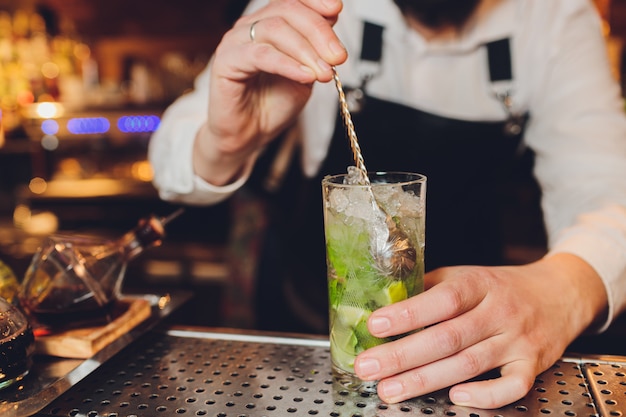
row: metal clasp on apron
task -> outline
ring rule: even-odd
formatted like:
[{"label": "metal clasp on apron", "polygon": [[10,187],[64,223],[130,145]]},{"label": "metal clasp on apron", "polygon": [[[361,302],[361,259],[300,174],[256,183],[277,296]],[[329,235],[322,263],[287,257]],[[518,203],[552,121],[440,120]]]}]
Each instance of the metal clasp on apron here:
[{"label": "metal clasp on apron", "polygon": [[360,59],[358,63],[358,69],[360,76],[361,82],[359,87],[346,92],[346,99],[350,112],[355,114],[361,111],[365,105],[366,97],[366,87],[368,82],[380,72],[381,66],[383,33],[384,29],[382,26],[365,21],[363,28],[363,33]]},{"label": "metal clasp on apron", "polygon": [[496,91],[494,94],[498,100],[502,105],[507,115],[507,119],[504,126],[504,133],[508,136],[515,136],[519,135],[522,131],[524,123],[524,117],[518,114],[513,112],[513,107],[512,90],[508,89],[501,92]]},{"label": "metal clasp on apron", "polygon": [[508,136],[518,136],[522,131],[525,123],[523,115],[518,114],[513,111],[513,101],[512,97],[513,91],[513,73],[512,69],[510,39],[506,38],[486,43],[490,79],[496,99],[502,104],[507,116],[504,126],[504,134]]},{"label": "metal clasp on apron", "polygon": [[349,109],[351,113],[355,114],[360,112],[363,108],[365,104],[366,100],[366,95],[365,93],[367,84],[370,79],[373,78],[374,74],[368,74],[361,77],[361,83],[359,87],[348,91],[346,94],[346,100]]}]

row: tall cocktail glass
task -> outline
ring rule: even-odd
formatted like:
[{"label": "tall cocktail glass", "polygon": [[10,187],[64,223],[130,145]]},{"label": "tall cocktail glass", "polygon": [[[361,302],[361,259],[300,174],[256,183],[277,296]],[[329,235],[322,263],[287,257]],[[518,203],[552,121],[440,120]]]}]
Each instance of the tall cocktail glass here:
[{"label": "tall cocktail glass", "polygon": [[[416,173],[387,172],[368,174],[372,187],[347,181],[348,175],[344,174],[326,177],[322,180],[330,314],[330,341],[333,378],[347,388],[362,392],[375,392],[376,384],[362,381],[354,374],[354,360],[359,353],[372,347],[398,338],[377,338],[371,335],[367,328],[367,320],[373,311],[384,306],[407,299],[423,291],[425,232],[425,213],[426,177]],[[392,221],[408,238],[414,251],[414,264],[405,274],[395,274],[385,267],[390,259],[381,259],[380,246],[388,243],[389,227],[384,220]]]}]

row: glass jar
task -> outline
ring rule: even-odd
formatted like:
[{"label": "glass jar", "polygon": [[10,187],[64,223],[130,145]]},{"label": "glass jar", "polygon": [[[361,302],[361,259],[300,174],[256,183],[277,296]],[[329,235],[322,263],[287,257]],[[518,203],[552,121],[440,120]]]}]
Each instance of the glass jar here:
[{"label": "glass jar", "polygon": [[0,296],[0,389],[3,389],[23,379],[28,373],[32,364],[32,355],[34,351],[34,337],[32,329],[25,315],[15,306]]}]

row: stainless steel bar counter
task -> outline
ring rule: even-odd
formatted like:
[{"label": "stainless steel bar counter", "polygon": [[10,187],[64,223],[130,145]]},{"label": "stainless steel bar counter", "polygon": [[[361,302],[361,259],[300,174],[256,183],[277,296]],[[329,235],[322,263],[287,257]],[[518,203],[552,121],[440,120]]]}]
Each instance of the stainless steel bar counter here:
[{"label": "stainless steel bar counter", "polygon": [[620,417],[626,415],[626,357],[616,356],[585,357],[573,355],[564,357],[537,378],[533,388],[526,397],[506,407],[495,410],[481,410],[457,406],[450,403],[444,390],[393,405],[383,403],[377,397],[352,393],[333,383],[330,368],[329,345],[328,340],[300,335],[246,332],[224,329],[167,327],[161,326],[149,331],[95,369],[35,414],[40,417],[79,416],[95,417],[184,416],[240,417],[255,416],[328,416],[332,417],[405,416],[465,416],[469,417],[584,416]]},{"label": "stainless steel bar counter", "polygon": [[0,417],[23,417],[33,415],[56,399],[65,392],[73,388],[84,378],[91,373],[105,366],[111,358],[127,346],[138,340],[150,330],[160,324],[173,312],[191,298],[191,293],[181,291],[176,293],[159,295],[153,294],[139,295],[135,296],[148,300],[151,307],[151,312],[150,316],[134,328],[117,338],[88,359],[63,358],[45,355],[35,355],[29,374],[22,380],[0,391]]}]

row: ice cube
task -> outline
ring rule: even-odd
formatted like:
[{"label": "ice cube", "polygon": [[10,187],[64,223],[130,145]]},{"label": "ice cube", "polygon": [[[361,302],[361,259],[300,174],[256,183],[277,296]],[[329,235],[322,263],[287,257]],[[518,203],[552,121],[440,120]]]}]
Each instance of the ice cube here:
[{"label": "ice cube", "polygon": [[344,212],[350,203],[345,191],[340,189],[332,189],[330,193],[328,198],[330,207],[338,213]]},{"label": "ice cube", "polygon": [[357,185],[366,183],[365,178],[365,173],[360,169],[354,166],[349,166],[347,169],[347,175],[344,180],[344,184],[351,185]]},{"label": "ice cube", "polygon": [[402,213],[418,213],[423,215],[425,210],[424,201],[413,193],[411,192],[405,192],[397,196],[398,215],[407,215]]},{"label": "ice cube", "polygon": [[345,215],[369,222],[375,220],[375,211],[372,202],[372,198],[371,194],[366,187],[355,187],[349,189],[347,193],[347,197],[350,203],[346,209]]}]

